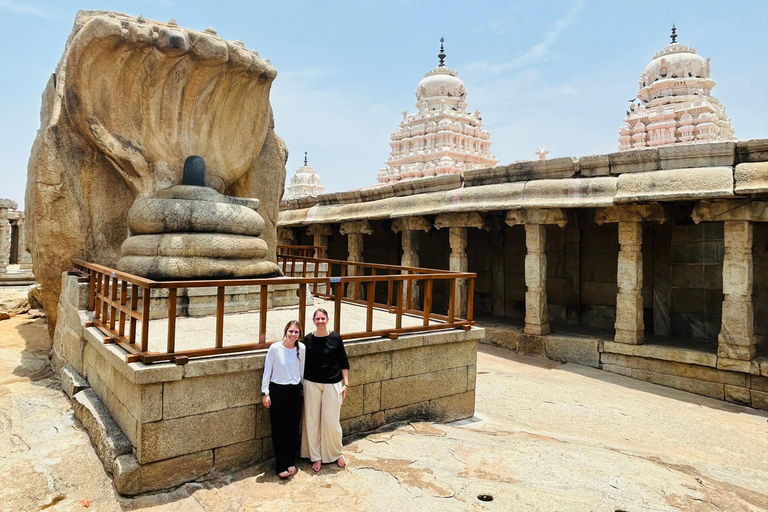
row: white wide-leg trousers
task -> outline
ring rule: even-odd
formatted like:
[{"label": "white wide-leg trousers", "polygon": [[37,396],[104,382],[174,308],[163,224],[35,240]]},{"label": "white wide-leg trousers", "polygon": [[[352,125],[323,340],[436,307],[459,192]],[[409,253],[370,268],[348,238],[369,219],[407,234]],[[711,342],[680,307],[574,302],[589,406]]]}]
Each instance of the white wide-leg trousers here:
[{"label": "white wide-leg trousers", "polygon": [[326,384],[304,381],[304,414],[300,457],[308,458],[313,462],[320,460],[324,463],[335,462],[342,454],[342,429],[340,423],[340,411],[342,404],[341,394],[343,387],[343,381],[333,384]]}]

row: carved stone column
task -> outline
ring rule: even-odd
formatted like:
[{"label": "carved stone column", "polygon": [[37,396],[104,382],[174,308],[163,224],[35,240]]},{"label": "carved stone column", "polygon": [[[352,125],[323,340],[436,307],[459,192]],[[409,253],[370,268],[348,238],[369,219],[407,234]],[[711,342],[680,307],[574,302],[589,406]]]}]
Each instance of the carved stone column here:
[{"label": "carved stone column", "polygon": [[[352,262],[363,262],[362,254],[363,250],[363,235],[370,234],[374,232],[367,221],[357,221],[355,222],[346,222],[341,224],[340,231],[341,235],[347,235],[348,243],[348,256],[347,261]],[[359,287],[351,285],[347,287],[346,296],[352,298],[357,298],[360,296]],[[347,271],[349,276],[355,276],[358,268],[353,265],[349,265]]]},{"label": "carved stone column", "polygon": [[[449,242],[451,249],[449,260],[449,270],[457,272],[468,272],[468,258],[466,253],[467,237],[466,227],[482,228],[484,224],[483,218],[479,213],[471,212],[469,213],[455,213],[438,215],[435,221],[435,227],[439,229],[449,227]],[[466,279],[456,279],[456,292],[454,296],[454,311],[457,316],[464,317],[467,311],[468,298],[467,294],[468,288]]]},{"label": "carved stone column", "polygon": [[753,280],[753,259],[752,255],[753,227],[751,222],[744,220],[726,220],[724,224],[724,233],[725,253],[723,263],[723,295],[721,329],[718,338],[718,356],[722,358],[750,361],[755,357],[754,317],[752,300]]},{"label": "carved stone column", "polygon": [[282,227],[278,227],[277,230],[278,246],[292,245],[296,245],[297,237],[294,229],[290,228]]},{"label": "carved stone column", "polygon": [[618,257],[616,318],[615,327],[615,341],[619,343],[634,344],[642,344],[644,340],[643,299],[642,293],[643,279],[642,246],[642,223],[623,221],[618,223],[620,250]]},{"label": "carved stone column", "polygon": [[10,244],[9,240],[10,234],[10,224],[7,218],[8,209],[0,208],[0,274],[4,274],[7,273],[7,267],[9,263],[10,251]]},{"label": "carved stone column", "polygon": [[[411,217],[409,218],[398,218],[393,221],[392,229],[395,233],[400,232],[401,236],[403,253],[401,257],[401,266],[410,267],[419,267],[419,231],[427,232],[431,229],[431,225],[424,217]],[[407,281],[403,288],[403,303],[406,308],[417,309],[419,302],[419,288],[414,284],[412,287],[410,304],[406,304],[407,296]]]},{"label": "carved stone column", "polygon": [[545,250],[546,238],[546,224],[556,224],[563,228],[567,222],[565,213],[559,208],[545,209],[537,209],[514,210],[507,213],[506,222],[509,226],[524,225],[526,232],[526,246],[527,252],[525,261],[526,309],[524,332],[530,334],[545,335],[551,332],[548,320],[546,280],[547,274],[547,262]]},{"label": "carved stone column", "polygon": [[[326,248],[326,254],[323,256],[327,257],[328,239],[332,232],[330,225],[315,224],[307,227],[307,233],[313,236],[313,246],[322,246]],[[319,257],[316,250],[315,257]]]},{"label": "carved stone column", "polygon": [[617,280],[617,294],[615,332],[614,340],[619,343],[632,344],[642,344],[644,340],[643,297],[642,291],[643,285],[642,236],[643,222],[654,222],[663,223],[666,219],[664,208],[658,202],[640,205],[635,204],[598,209],[595,216],[595,222],[600,225],[607,222],[618,223],[620,249],[618,257]]},{"label": "carved stone column", "polygon": [[542,224],[525,224],[526,238],[525,279],[526,287],[526,309],[524,333],[543,335],[551,332],[548,320],[546,280],[547,274],[547,262],[545,250],[546,238],[546,226]]},{"label": "carved stone column", "polygon": [[27,250],[26,246],[25,223],[23,216],[18,220],[19,238],[19,243],[18,258],[20,269],[32,269],[32,259],[30,254]]}]

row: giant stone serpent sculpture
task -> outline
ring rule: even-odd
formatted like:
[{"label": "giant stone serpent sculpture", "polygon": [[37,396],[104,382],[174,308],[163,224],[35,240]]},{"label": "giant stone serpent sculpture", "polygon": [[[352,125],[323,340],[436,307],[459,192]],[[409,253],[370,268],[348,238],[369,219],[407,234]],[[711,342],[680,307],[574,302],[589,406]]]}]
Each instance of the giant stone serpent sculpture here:
[{"label": "giant stone serpent sculpture", "polygon": [[120,247],[129,234],[127,213],[136,199],[153,196],[160,190],[180,185],[184,159],[197,154],[206,160],[208,169],[205,185],[215,192],[233,198],[254,198],[260,200],[259,213],[265,224],[260,236],[268,246],[262,260],[275,262],[276,220],[284,183],[287,151],[283,142],[275,133],[268,93],[277,73],[270,63],[239,43],[222,40],[211,27],[201,32],[180,27],[173,20],[164,23],[107,11],[79,11],[62,57],[42,96],[41,124],[29,162],[26,200],[28,243],[52,334],[55,324],[62,271],[70,269],[73,256],[114,267],[120,256]]}]

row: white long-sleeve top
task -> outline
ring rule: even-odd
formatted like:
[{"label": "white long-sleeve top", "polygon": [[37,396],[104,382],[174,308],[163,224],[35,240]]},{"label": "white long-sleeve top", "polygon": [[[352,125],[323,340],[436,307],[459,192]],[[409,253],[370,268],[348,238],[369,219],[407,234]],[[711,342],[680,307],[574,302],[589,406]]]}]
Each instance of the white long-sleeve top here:
[{"label": "white long-sleeve top", "polygon": [[269,347],[265,362],[261,389],[262,393],[269,393],[269,383],[273,382],[277,384],[297,384],[302,381],[306,356],[306,348],[303,343],[297,342],[299,349],[299,355],[298,359],[296,348],[289,349],[281,342],[274,343]]}]

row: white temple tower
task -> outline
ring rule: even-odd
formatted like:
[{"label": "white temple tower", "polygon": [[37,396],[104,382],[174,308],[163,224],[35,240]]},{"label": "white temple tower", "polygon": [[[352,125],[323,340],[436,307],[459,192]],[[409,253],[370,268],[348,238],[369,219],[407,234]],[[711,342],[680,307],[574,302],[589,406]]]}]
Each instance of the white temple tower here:
[{"label": "white temple tower", "polygon": [[284,194],[283,199],[288,200],[296,199],[307,196],[316,196],[322,193],[325,187],[322,185],[320,177],[312,167],[308,166],[307,154],[305,151],[304,165],[296,170],[295,174],[291,178],[290,184]]},{"label": "white temple tower", "polygon": [[390,145],[392,149],[388,160],[377,176],[380,184],[450,173],[463,174],[464,170],[494,166],[498,161],[490,152],[490,134],[482,128],[482,120],[477,109],[470,115],[466,109],[466,91],[464,83],[457,77],[457,73],[444,65],[445,56],[442,37],[438,66],[427,72],[416,88],[416,113],[403,112],[403,119],[398,129],[392,133]]},{"label": "white temple tower", "polygon": [[625,121],[619,132],[619,150],[694,142],[735,140],[734,132],[724,106],[710,93],[715,83],[710,77],[710,60],[696,54],[695,49],[676,42],[676,29],[673,24],[671,37],[672,43],[654,55],[653,59],[646,67],[639,79],[638,104],[632,99]]}]

